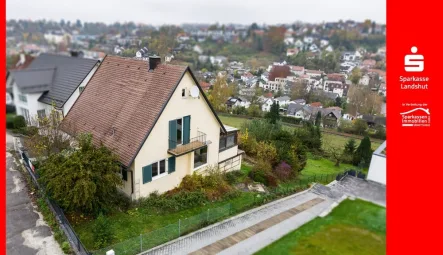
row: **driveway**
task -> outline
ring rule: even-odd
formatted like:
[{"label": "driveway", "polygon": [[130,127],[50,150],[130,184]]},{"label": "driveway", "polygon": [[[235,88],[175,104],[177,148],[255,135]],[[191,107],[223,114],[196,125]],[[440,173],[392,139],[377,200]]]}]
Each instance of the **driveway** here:
[{"label": "driveway", "polygon": [[[29,196],[22,174],[18,169],[19,162],[15,162],[15,160],[11,153],[6,152],[7,190],[7,205],[6,209],[7,223],[7,255],[47,255],[53,255],[63,254],[50,229],[44,221],[42,216],[36,209]],[[13,138],[10,134],[6,134],[7,149],[13,149]]]}]

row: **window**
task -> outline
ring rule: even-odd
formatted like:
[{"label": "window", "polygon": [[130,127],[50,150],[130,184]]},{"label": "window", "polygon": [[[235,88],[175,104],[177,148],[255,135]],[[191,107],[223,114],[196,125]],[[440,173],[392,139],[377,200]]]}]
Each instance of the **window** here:
[{"label": "window", "polygon": [[206,164],[207,162],[207,147],[204,147],[195,151],[194,152],[194,168],[196,168]]},{"label": "window", "polygon": [[182,89],[182,97],[185,97],[186,95],[186,89]]},{"label": "window", "polygon": [[38,110],[37,113],[38,117],[40,120],[45,118],[46,116],[45,110]]},{"label": "window", "polygon": [[236,145],[237,145],[237,133],[233,133],[231,134],[220,136],[219,150],[221,151],[227,149],[228,149]]},{"label": "window", "polygon": [[28,124],[30,123],[30,118],[29,111],[27,109],[21,108],[21,111],[22,115],[25,119]]},{"label": "window", "polygon": [[158,162],[152,164],[152,178],[159,176],[160,176],[166,173],[166,165],[165,160],[162,160]]},{"label": "window", "polygon": [[177,144],[182,144],[182,119],[177,119]]},{"label": "window", "polygon": [[126,181],[128,180],[127,175],[128,177],[128,173],[127,170],[122,168],[121,170],[122,178],[125,182]]},{"label": "window", "polygon": [[27,102],[27,98],[26,95],[19,94],[18,96],[20,101],[23,102],[27,103],[25,102]]},{"label": "window", "polygon": [[79,88],[79,93],[81,94],[85,88],[84,86],[80,87]]}]

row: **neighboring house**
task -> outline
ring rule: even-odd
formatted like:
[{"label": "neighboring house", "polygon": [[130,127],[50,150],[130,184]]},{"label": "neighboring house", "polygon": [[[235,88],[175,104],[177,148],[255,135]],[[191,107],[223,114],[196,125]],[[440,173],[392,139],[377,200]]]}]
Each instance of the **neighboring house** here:
[{"label": "neighboring house", "polygon": [[324,91],[327,91],[338,94],[340,97],[347,96],[347,94],[349,89],[349,85],[347,84],[343,84],[343,82],[333,81],[325,81],[324,87]]},{"label": "neighboring house", "polygon": [[362,68],[372,69],[373,68],[376,66],[376,60],[371,59],[367,59],[363,61],[361,67],[362,65]]},{"label": "neighboring house", "polygon": [[309,106],[317,108],[322,108],[323,107],[321,102],[312,102],[314,103],[310,103]]},{"label": "neighboring house", "polygon": [[339,126],[341,118],[342,118],[341,111],[340,109],[337,109],[333,107],[329,107],[331,108],[326,108],[319,110],[321,111],[322,119],[322,127],[335,128]]},{"label": "neighboring house", "polygon": [[13,80],[13,86],[14,102],[18,115],[24,116],[28,124],[33,125],[37,124],[35,121],[37,117],[41,118],[50,113],[53,105],[64,117],[68,113],[75,102],[96,70],[100,62],[96,60],[74,57],[51,54],[41,54],[24,70],[11,71],[11,77]]},{"label": "neighboring house", "polygon": [[306,105],[304,104],[306,104],[306,100],[304,99],[298,99],[291,101],[296,104]]},{"label": "neighboring house", "polygon": [[359,83],[361,85],[363,85],[368,86],[370,81],[370,79],[369,75],[364,75],[360,78]]},{"label": "neighboring house", "polygon": [[189,67],[180,65],[162,64],[160,57],[150,58],[148,62],[108,55],[88,84],[86,89],[63,121],[63,125],[77,124],[78,132],[92,134],[93,144],[102,144],[115,152],[122,167],[122,175],[123,183],[120,189],[133,200],[148,196],[154,192],[164,193],[178,186],[185,176],[195,173],[204,173],[210,167],[219,167],[224,171],[240,169],[243,152],[237,146],[237,129],[223,125],[202,90]]},{"label": "neighboring house", "polygon": [[287,51],[286,56],[288,56],[297,55],[299,51],[297,48],[288,48]]},{"label": "neighboring house", "polygon": [[288,106],[287,112],[287,116],[291,116],[297,118],[305,119],[304,110],[304,105],[296,103],[290,103]]},{"label": "neighboring house", "polygon": [[321,40],[320,41],[320,47],[323,48],[329,45],[329,41],[324,39],[323,39]]},{"label": "neighboring house", "polygon": [[360,60],[361,56],[361,54],[357,51],[353,52],[344,52],[341,57],[342,60],[347,61],[356,61]]},{"label": "neighboring house", "polygon": [[298,50],[302,50],[304,46],[304,44],[301,40],[297,40],[294,44],[294,45]]},{"label": "neighboring house", "polygon": [[250,79],[254,77],[254,75],[252,73],[248,72],[244,73],[242,76],[241,74],[241,79],[244,83],[245,82]]},{"label": "neighboring house", "polygon": [[288,96],[280,96],[282,97],[275,98],[274,101],[277,101],[280,107],[282,107],[288,105],[290,102],[290,97]]},{"label": "neighboring house", "polygon": [[323,71],[317,70],[310,70],[306,69],[305,72],[305,74],[310,76],[311,77],[321,77],[321,76],[323,73]]},{"label": "neighboring house", "polygon": [[372,155],[372,156],[368,172],[367,180],[373,181],[381,184],[386,185],[386,141],[376,149]]},{"label": "neighboring house", "polygon": [[269,112],[271,107],[273,103],[273,102],[272,98],[260,97],[259,99],[262,105],[262,111],[265,112]]},{"label": "neighboring house", "polygon": [[33,61],[34,57],[22,53],[19,55],[19,59],[15,65],[11,69],[7,70],[6,79],[6,105],[13,106],[14,106],[13,86],[14,80],[11,74],[10,75],[10,71],[14,71],[26,69],[31,63]]},{"label": "neighboring house", "polygon": [[203,90],[203,91],[208,92],[210,88],[211,84],[210,84],[206,82],[200,82],[200,85]]},{"label": "neighboring house", "polygon": [[296,75],[304,75],[305,69],[303,66],[290,66],[290,71]]},{"label": "neighboring house", "polygon": [[226,101],[226,105],[228,109],[231,109],[237,107],[242,107],[249,108],[250,104],[250,102],[244,98],[238,97],[231,97]]}]

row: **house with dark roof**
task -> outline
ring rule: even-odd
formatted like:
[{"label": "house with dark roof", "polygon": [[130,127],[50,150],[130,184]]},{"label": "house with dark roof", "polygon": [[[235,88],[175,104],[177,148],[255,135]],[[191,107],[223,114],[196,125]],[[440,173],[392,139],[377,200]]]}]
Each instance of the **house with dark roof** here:
[{"label": "house with dark roof", "polygon": [[155,191],[163,193],[177,187],[185,176],[195,173],[204,173],[210,167],[218,167],[223,171],[227,171],[240,169],[243,152],[237,146],[237,129],[223,125],[189,67],[161,62],[160,57],[150,57],[148,61],[112,56],[106,56],[83,92],[61,124],[65,131],[74,130],[78,133],[91,133],[94,144],[102,144],[116,153],[122,166],[122,191],[134,200],[148,196]]},{"label": "house with dark roof", "polygon": [[53,106],[64,116],[69,112],[72,106],[77,99],[96,70],[99,64],[99,60],[86,59],[82,58],[51,54],[40,54],[27,68],[19,70],[11,70],[10,73],[15,105],[17,110],[17,114],[24,116],[28,124],[36,126],[38,118],[42,118],[49,114]]}]

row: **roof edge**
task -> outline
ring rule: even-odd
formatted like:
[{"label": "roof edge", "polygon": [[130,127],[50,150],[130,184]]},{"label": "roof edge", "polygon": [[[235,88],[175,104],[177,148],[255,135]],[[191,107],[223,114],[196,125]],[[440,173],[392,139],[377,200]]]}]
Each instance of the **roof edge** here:
[{"label": "roof edge", "polygon": [[183,72],[173,89],[171,91],[166,101],[163,105],[161,110],[156,117],[155,121],[150,129],[147,133],[135,154],[129,162],[128,165],[123,164],[127,167],[130,167],[139,153],[156,124],[157,124],[158,120],[166,107],[184,76],[188,71],[195,82],[204,99],[219,123],[224,133],[228,133],[227,132],[224,126],[207,98],[202,89],[200,85],[196,79],[188,65],[185,70]]}]

